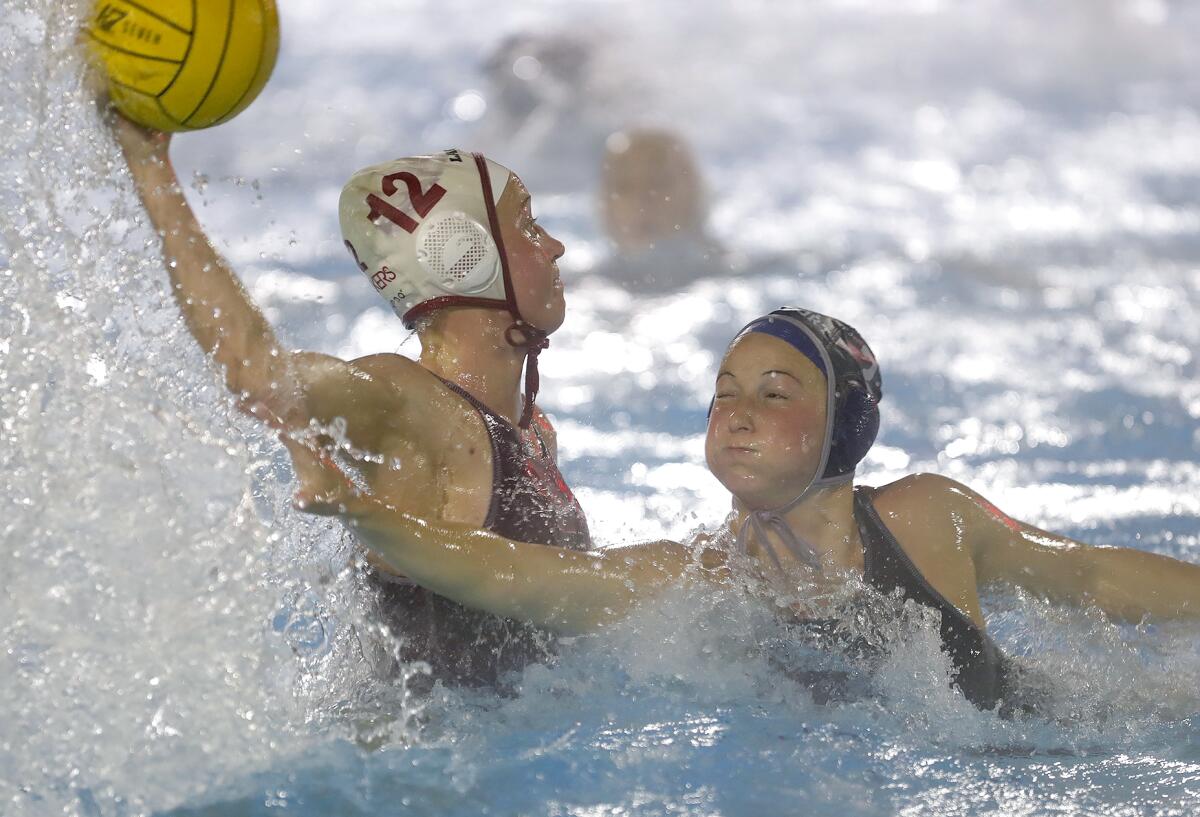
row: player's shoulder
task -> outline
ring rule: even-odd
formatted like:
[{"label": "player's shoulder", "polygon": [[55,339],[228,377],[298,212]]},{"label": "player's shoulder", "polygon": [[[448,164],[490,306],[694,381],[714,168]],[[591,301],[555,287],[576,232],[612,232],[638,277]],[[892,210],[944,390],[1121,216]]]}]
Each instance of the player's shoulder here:
[{"label": "player's shoulder", "polygon": [[378,353],[353,359],[347,363],[356,375],[373,379],[391,386],[408,399],[433,399],[449,395],[450,391],[445,381],[416,361],[403,355],[392,353]]},{"label": "player's shoulder", "polygon": [[371,375],[386,376],[417,377],[432,374],[418,362],[406,356],[394,353],[377,353],[352,359],[346,363],[352,368]]},{"label": "player's shoulder", "polygon": [[939,474],[924,472],[905,476],[901,479],[873,489],[872,502],[878,511],[894,519],[926,517],[932,514],[957,510],[972,502],[976,495],[966,486],[952,479]]},{"label": "player's shoulder", "polygon": [[464,401],[449,388],[443,380],[414,360],[399,354],[380,353],[347,360],[319,353],[305,352],[295,354],[294,363],[301,368],[309,397],[348,406],[373,407],[390,413],[398,412],[397,417],[404,417],[407,422],[438,415],[441,410],[454,410]]},{"label": "player's shoulder", "polygon": [[319,352],[299,351],[291,354],[290,364],[310,395],[328,392],[331,397],[340,394],[348,397],[373,393],[380,397],[391,391],[389,385],[404,386],[407,392],[411,384],[421,382],[420,372],[425,371],[418,363],[400,355],[388,354],[372,355],[350,360]]}]

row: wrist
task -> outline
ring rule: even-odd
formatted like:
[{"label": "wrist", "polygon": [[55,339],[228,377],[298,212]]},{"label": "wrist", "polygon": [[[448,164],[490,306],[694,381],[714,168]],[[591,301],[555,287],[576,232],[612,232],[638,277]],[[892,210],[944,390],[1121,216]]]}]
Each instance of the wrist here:
[{"label": "wrist", "polygon": [[131,167],[138,166],[159,166],[170,170],[169,148],[172,134],[148,129],[136,124],[114,112],[110,121],[111,128]]}]

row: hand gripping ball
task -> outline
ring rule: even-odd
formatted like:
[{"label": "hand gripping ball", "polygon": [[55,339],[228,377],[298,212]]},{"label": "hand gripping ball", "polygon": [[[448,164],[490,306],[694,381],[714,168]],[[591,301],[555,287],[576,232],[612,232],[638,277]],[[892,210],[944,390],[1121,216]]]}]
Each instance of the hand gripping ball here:
[{"label": "hand gripping ball", "polygon": [[161,131],[199,130],[227,121],[248,106],[264,86],[274,66],[279,44],[278,16],[274,0],[96,0],[87,30],[92,47],[106,73],[110,95],[117,108],[133,121]]}]

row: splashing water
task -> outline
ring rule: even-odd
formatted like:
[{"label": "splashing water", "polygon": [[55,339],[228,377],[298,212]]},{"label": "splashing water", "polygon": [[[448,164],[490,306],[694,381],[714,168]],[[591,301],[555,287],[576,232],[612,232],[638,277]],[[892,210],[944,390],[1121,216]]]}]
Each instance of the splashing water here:
[{"label": "splashing water", "polygon": [[[502,96],[475,59],[518,30],[591,31],[592,5],[529,5],[486,34],[453,30],[410,9],[407,30],[422,49],[399,49],[373,5],[296,3],[284,10],[284,54],[268,92],[236,123],[176,144],[174,159],[204,222],[287,340],[346,355],[399,348],[404,338],[342,258],[330,196],[352,168],[388,154],[476,141],[529,173],[543,220],[573,248],[563,260],[573,312],[544,359],[545,403],[557,416],[564,467],[603,541],[675,535],[720,517],[725,497],[704,470],[699,441],[713,363],[740,322],[787,300],[855,322],[882,358],[887,391],[884,433],[861,474],[868,483],[933,469],[973,484],[1016,516],[1080,537],[1200,560],[1194,348],[1200,347],[1196,137],[1196,13],[1184,4],[899,3],[887,13],[836,1],[792,9],[663,3],[658,19],[614,3],[587,82],[537,86],[537,115],[565,133],[555,152],[531,125],[504,135]],[[601,637],[567,640],[555,665],[526,670],[512,695],[441,689],[419,702],[372,671],[386,645],[352,570],[353,546],[339,524],[295,513],[287,458],[260,426],[238,415],[177,316],[153,236],[83,82],[74,43],[81,6],[8,0],[0,26],[4,63],[0,249],[0,814],[600,814],[1187,813],[1200,809],[1200,648],[1194,624],[1123,625],[1001,591],[986,599],[990,629],[1045,682],[1044,716],[1007,721],[973,709],[947,688],[948,666],[921,615],[898,616],[876,673],[808,649],[763,606],[736,595],[669,595]],[[714,233],[754,262],[740,274],[647,300],[590,274],[603,250],[580,174],[599,135],[630,120],[683,121],[712,174]],[[855,676],[846,698],[822,705],[795,676],[834,664]],[[554,67],[545,53],[515,75],[545,78]],[[629,91],[617,67],[646,66]],[[421,88],[375,81],[420,75]]]},{"label": "splashing water", "polygon": [[26,81],[5,93],[5,214],[2,250],[3,396],[4,564],[0,616],[4,650],[0,689],[5,711],[0,799],[5,814],[97,809],[162,807],[207,790],[224,777],[306,751],[306,724],[353,690],[346,632],[328,631],[328,610],[347,590],[347,552],[339,529],[302,518],[287,507],[289,474],[261,431],[234,417],[217,379],[182,326],[162,272],[157,237],[150,231],[96,110],[84,102],[80,63],[72,43],[78,20],[29,3],[4,21],[5,57]]}]

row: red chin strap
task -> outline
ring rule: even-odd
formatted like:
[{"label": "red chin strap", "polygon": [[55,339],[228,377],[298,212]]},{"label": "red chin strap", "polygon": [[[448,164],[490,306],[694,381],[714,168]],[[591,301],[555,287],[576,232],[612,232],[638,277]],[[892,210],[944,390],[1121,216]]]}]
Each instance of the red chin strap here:
[{"label": "red chin strap", "polygon": [[524,403],[518,427],[524,429],[528,428],[532,420],[534,402],[539,388],[538,355],[549,346],[548,333],[528,323],[520,314],[512,284],[506,250],[503,241],[490,178],[485,158],[480,153],[472,153],[480,174],[484,199],[489,221],[489,225],[501,262],[507,309],[515,320],[505,331],[505,339],[513,347],[526,349],[524,388]]},{"label": "red chin strap", "polygon": [[[505,330],[505,339],[513,347],[526,347],[524,387],[524,404],[518,426],[523,429],[528,428],[532,419],[534,401],[539,390],[540,382],[538,367],[538,355],[549,346],[548,334],[519,318]],[[520,339],[513,338],[516,333],[521,335]]]}]

